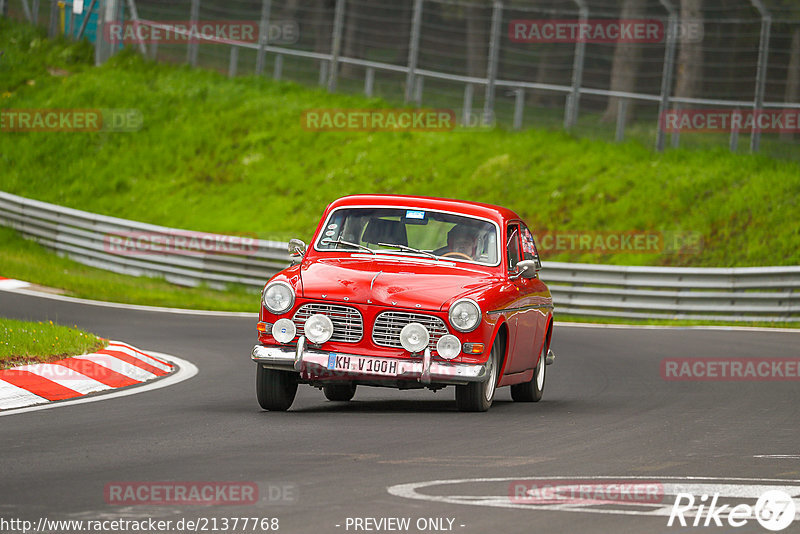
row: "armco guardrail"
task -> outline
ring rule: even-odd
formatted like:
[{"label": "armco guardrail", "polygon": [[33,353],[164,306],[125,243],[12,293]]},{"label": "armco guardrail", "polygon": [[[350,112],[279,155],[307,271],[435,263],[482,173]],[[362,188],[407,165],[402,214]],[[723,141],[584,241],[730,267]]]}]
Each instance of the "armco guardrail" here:
[{"label": "armco guardrail", "polygon": [[[800,322],[800,266],[740,268],[681,268],[617,266],[546,262],[542,274],[552,291],[557,313],[606,317],[788,322]],[[239,254],[205,253],[189,256],[182,254],[119,254],[109,243],[109,236],[144,233],[174,240],[186,237],[190,232],[80,211],[0,192],[0,225],[13,227],[25,236],[82,263],[124,274],[160,276],[172,282],[184,285],[206,284],[216,288],[233,282],[260,288],[270,276],[290,263],[286,243],[253,239],[248,242],[248,251]],[[232,236],[201,234],[226,243]]]}]

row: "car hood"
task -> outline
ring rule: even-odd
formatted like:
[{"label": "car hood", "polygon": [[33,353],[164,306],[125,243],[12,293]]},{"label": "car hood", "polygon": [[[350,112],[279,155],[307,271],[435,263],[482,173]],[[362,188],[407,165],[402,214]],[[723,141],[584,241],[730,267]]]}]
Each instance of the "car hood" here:
[{"label": "car hood", "polygon": [[305,298],[389,306],[416,309],[439,310],[453,298],[491,284],[495,277],[484,271],[444,261],[434,262],[403,257],[397,259],[343,258],[315,260],[302,267],[301,274],[303,293]]}]

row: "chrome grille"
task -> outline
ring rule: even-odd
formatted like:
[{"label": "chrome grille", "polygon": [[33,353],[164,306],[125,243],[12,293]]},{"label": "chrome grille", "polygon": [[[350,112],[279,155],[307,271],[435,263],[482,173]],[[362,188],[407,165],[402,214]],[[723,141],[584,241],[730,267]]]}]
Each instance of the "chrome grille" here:
[{"label": "chrome grille", "polygon": [[302,305],[293,316],[293,321],[296,327],[298,335],[304,335],[304,323],[311,315],[318,314],[326,315],[333,323],[334,330],[330,341],[338,342],[353,343],[360,341],[363,336],[363,319],[359,311],[354,307],[330,304],[314,303]]},{"label": "chrome grille", "polygon": [[372,332],[372,340],[376,345],[397,348],[402,348],[399,335],[403,327],[412,322],[420,323],[428,329],[430,336],[429,349],[435,350],[437,341],[449,331],[444,321],[439,317],[421,314],[395,311],[387,311],[379,314],[376,318]]}]

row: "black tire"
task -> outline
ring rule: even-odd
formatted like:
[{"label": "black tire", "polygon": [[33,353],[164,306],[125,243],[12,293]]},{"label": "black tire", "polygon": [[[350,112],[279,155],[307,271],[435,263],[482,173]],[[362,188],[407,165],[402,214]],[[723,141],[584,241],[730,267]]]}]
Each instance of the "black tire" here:
[{"label": "black tire", "polygon": [[258,402],[263,409],[271,411],[287,411],[295,399],[298,385],[297,378],[297,373],[272,369],[266,369],[261,364],[257,365],[256,382],[256,390]]},{"label": "black tire", "polygon": [[547,349],[544,345],[539,360],[532,379],[528,382],[511,386],[511,397],[516,402],[537,402],[542,399],[545,382],[546,370],[546,359]]},{"label": "black tire", "polygon": [[458,410],[464,412],[485,412],[491,407],[496,388],[497,383],[499,379],[499,373],[502,362],[503,343],[496,339],[491,350],[489,361],[491,366],[489,372],[489,379],[483,382],[474,382],[464,385],[460,385],[456,386],[456,390],[455,397]]},{"label": "black tire", "polygon": [[357,388],[356,384],[332,384],[332,385],[323,385],[323,392],[326,398],[331,401],[346,402],[351,400],[354,396]]}]

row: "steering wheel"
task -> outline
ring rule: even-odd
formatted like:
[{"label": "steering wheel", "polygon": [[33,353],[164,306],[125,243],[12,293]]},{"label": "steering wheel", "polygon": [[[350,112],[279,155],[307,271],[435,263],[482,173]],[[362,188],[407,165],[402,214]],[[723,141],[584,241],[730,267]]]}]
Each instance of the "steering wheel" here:
[{"label": "steering wheel", "polygon": [[449,252],[444,254],[440,257],[449,257],[453,256],[456,257],[460,257],[469,261],[473,261],[473,258],[464,253],[458,252]]}]

